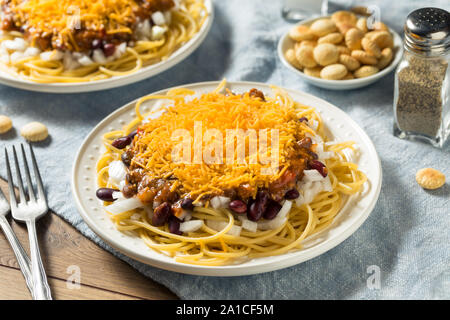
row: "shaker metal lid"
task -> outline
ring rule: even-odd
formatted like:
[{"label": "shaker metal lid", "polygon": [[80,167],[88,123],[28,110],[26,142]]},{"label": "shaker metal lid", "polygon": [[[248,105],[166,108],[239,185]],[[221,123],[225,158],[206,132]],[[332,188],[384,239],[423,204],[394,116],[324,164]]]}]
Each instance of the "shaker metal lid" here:
[{"label": "shaker metal lid", "polygon": [[421,51],[426,51],[433,50],[444,51],[450,47],[450,13],[445,10],[437,8],[428,7],[415,10],[409,14],[406,20],[405,27],[406,44],[414,49]]}]

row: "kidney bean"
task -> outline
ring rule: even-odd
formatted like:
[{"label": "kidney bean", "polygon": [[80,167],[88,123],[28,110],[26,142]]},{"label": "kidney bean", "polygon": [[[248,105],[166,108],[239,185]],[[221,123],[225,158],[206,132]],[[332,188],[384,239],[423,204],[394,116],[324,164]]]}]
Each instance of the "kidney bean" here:
[{"label": "kidney bean", "polygon": [[113,146],[118,149],[123,149],[127,146],[132,142],[132,139],[128,136],[124,136],[126,137],[121,137],[116,139],[112,142],[112,146]]},{"label": "kidney bean", "polygon": [[310,169],[314,169],[318,171],[323,177],[326,177],[328,173],[328,171],[325,165],[321,162],[317,160],[313,160],[309,162],[309,167]]},{"label": "kidney bean", "polygon": [[114,54],[115,50],[115,45],[111,43],[107,43],[103,45],[103,50],[105,57],[108,57]]},{"label": "kidney bean", "polygon": [[308,119],[306,117],[302,117],[298,119],[300,122],[304,122],[308,123]]},{"label": "kidney bean", "polygon": [[229,207],[231,210],[237,213],[245,213],[247,210],[247,206],[245,202],[241,200],[234,200],[230,202]]},{"label": "kidney bean", "polygon": [[309,149],[310,149],[312,145],[312,140],[310,139],[312,138],[306,137],[297,142],[298,146],[302,148]]},{"label": "kidney bean", "polygon": [[263,215],[264,218],[270,220],[275,218],[282,207],[281,204],[273,200],[271,200],[268,205],[266,210]]},{"label": "kidney bean", "polygon": [[152,220],[152,224],[155,226],[163,226],[168,220],[170,216],[171,212],[171,207],[169,203],[165,202],[155,208],[153,213]]},{"label": "kidney bean", "polygon": [[194,209],[193,200],[189,198],[185,197],[187,198],[184,198],[181,202],[181,207],[186,210],[192,210]]},{"label": "kidney bean", "polygon": [[102,42],[98,39],[94,39],[91,44],[92,51],[93,50],[98,49],[102,46]]},{"label": "kidney bean", "polygon": [[128,153],[127,152],[123,152],[125,153],[122,153],[121,158],[122,162],[126,165],[125,166],[129,167],[131,165],[131,161],[132,159]]},{"label": "kidney bean", "polygon": [[113,198],[113,192],[118,192],[119,190],[111,188],[98,188],[96,192],[96,196],[101,200],[111,202],[115,201],[116,199]]},{"label": "kidney bean", "polygon": [[129,137],[133,140],[136,134],[137,134],[137,130],[135,130],[129,134],[128,137]]},{"label": "kidney bean", "polygon": [[299,193],[297,189],[293,188],[295,189],[288,190],[285,194],[284,198],[289,200],[293,200],[298,198],[299,197]]},{"label": "kidney bean", "polygon": [[265,190],[261,190],[257,192],[257,193],[255,201],[251,204],[247,213],[248,219],[254,221],[258,221],[262,216],[265,211],[266,211],[268,203],[270,199],[270,197],[267,191]]},{"label": "kidney bean", "polygon": [[170,232],[174,234],[181,235],[182,233],[180,230],[180,221],[177,217],[173,216],[171,216],[168,221],[169,232]]},{"label": "kidney bean", "polygon": [[319,159],[318,158],[318,155],[314,152],[310,150],[307,150],[307,153],[315,160]]}]

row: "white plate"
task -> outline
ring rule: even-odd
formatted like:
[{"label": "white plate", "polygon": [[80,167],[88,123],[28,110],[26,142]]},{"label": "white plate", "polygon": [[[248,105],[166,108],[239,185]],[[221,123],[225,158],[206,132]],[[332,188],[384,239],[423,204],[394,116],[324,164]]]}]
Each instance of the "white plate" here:
[{"label": "white plate", "polygon": [[[298,75],[307,82],[322,88],[334,90],[345,90],[354,89],[366,86],[375,82],[389,73],[395,68],[400,61],[403,54],[403,42],[400,36],[396,32],[391,29],[389,29],[393,36],[394,44],[394,53],[395,55],[393,60],[389,66],[377,73],[371,76],[363,78],[347,80],[327,80],[307,75],[294,67],[286,60],[284,54],[288,49],[293,47],[295,42],[289,37],[287,32],[282,36],[278,43],[277,52],[278,50],[278,55],[283,64]],[[324,17],[317,18],[306,20],[299,23],[296,25],[309,25],[313,22]]]},{"label": "white plate", "polygon": [[[119,109],[107,117],[94,128],[85,140],[79,150],[74,162],[72,176],[72,188],[77,208],[85,221],[97,235],[113,247],[124,254],[144,263],[167,270],[190,274],[212,276],[233,276],[254,274],[271,271],[291,266],[313,258],[336,246],[352,234],[365,220],[373,209],[378,198],[381,186],[381,164],[373,143],[363,130],[347,115],[343,111],[327,102],[311,95],[293,90],[287,90],[294,99],[304,104],[313,106],[321,113],[330,138],[343,141],[352,140],[358,144],[360,151],[360,158],[355,160],[359,165],[361,170],[366,173],[368,180],[363,193],[350,198],[335,219],[331,227],[303,241],[304,250],[292,252],[278,256],[259,258],[240,264],[213,267],[190,265],[176,262],[171,258],[158,253],[147,247],[140,238],[125,234],[117,230],[102,207],[102,203],[95,198],[96,184],[96,164],[103,151],[102,140],[102,135],[107,132],[120,129],[136,116],[134,111],[135,101],[130,103]],[[232,82],[227,85],[234,92],[244,92],[254,88],[260,89],[266,94],[271,94],[270,86],[261,83],[243,82]],[[218,82],[205,82],[182,86],[202,93],[211,91],[218,86]],[[156,101],[152,100],[145,107],[149,110]],[[165,94],[168,89],[157,92],[156,94]]]},{"label": "white plate", "polygon": [[17,78],[0,69],[0,83],[13,87],[32,91],[58,93],[72,93],[96,91],[108,89],[126,85],[154,76],[164,71],[177,64],[190,55],[195,49],[199,47],[206,37],[211,27],[214,17],[214,10],[211,0],[204,0],[205,6],[208,12],[208,16],[198,33],[191,39],[171,55],[167,60],[159,62],[155,64],[144,67],[136,72],[125,76],[114,76],[110,78],[91,82],[73,83],[39,83]]}]

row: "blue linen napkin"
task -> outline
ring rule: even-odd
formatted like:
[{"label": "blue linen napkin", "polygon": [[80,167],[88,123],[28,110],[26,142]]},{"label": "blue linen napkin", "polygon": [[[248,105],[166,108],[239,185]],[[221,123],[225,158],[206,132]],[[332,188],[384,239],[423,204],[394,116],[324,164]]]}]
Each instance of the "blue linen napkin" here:
[{"label": "blue linen napkin", "polygon": [[[189,58],[171,69],[152,78],[120,88],[100,92],[76,94],[52,94],[28,92],[0,85],[0,114],[5,114],[13,118],[15,131],[0,136],[0,147],[23,141],[17,130],[30,121],[41,121],[49,127],[51,137],[35,147],[52,210],[68,221],[83,234],[127,262],[145,275],[165,285],[183,299],[417,299],[450,298],[450,240],[449,236],[450,190],[449,184],[435,191],[425,191],[416,184],[414,177],[416,170],[425,167],[433,167],[442,170],[450,179],[450,143],[442,150],[420,143],[400,140],[392,135],[393,112],[392,107],[394,77],[392,73],[369,87],[348,91],[328,91],[307,84],[280,63],[276,50],[278,38],[292,26],[283,20],[280,14],[282,1],[252,1],[229,0],[215,2],[216,16],[212,29],[205,41]],[[258,81],[307,92],[327,100],[341,108],[357,121],[373,140],[381,158],[383,170],[383,185],[378,203],[369,218],[352,236],[337,247],[318,257],[290,268],[258,275],[227,278],[192,276],[157,269],[132,260],[113,250],[95,235],[83,221],[73,202],[70,187],[72,161],[79,146],[91,129],[108,114],[128,102],[151,92],[173,86],[202,81],[223,79]],[[425,6],[435,6],[450,10],[448,1],[395,1],[386,0],[366,3],[379,5],[381,11],[381,19],[400,33],[406,16],[413,9]],[[372,280],[380,271],[380,286]],[[3,163],[0,174],[5,176]]]}]

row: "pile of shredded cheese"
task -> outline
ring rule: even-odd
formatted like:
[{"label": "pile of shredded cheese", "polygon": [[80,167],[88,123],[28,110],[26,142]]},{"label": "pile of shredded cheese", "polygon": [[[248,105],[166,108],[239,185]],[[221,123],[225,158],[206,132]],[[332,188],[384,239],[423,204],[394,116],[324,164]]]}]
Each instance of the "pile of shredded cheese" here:
[{"label": "pile of shredded cheese", "polygon": [[[187,193],[198,199],[203,196],[220,194],[225,190],[235,188],[245,183],[257,188],[268,187],[269,183],[280,177],[295,154],[294,143],[304,137],[306,132],[311,132],[308,126],[299,120],[295,107],[284,105],[274,98],[268,98],[264,101],[258,98],[250,97],[248,92],[243,95],[222,94],[213,92],[202,95],[193,99],[185,99],[186,95],[180,94],[173,97],[173,105],[165,107],[165,111],[160,117],[146,121],[138,129],[138,134],[135,138],[133,148],[136,153],[133,159],[134,165],[142,167],[151,178],[176,178],[178,186],[183,193]],[[226,156],[226,129],[254,129],[259,134],[260,129],[268,129],[267,152],[266,156],[270,156],[272,151],[271,144],[270,129],[277,129],[279,134],[278,162],[279,166],[273,175],[262,174],[261,168],[272,166],[259,161],[255,164],[250,164],[249,139],[245,140],[246,145],[245,164],[228,163]],[[202,137],[207,129],[216,129],[222,133],[223,140],[223,159],[222,164],[193,163],[187,164],[172,161],[172,150],[180,144],[180,140],[174,139],[172,134],[178,129],[184,129],[190,132],[192,161],[194,156],[194,125],[201,121]],[[202,148],[203,157],[206,151],[211,153],[211,148],[206,149],[206,144],[203,138]],[[235,145],[234,159],[237,160],[237,146]],[[237,139],[232,142],[237,144]]]},{"label": "pile of shredded cheese", "polygon": [[122,33],[133,33],[129,26],[135,21],[135,13],[139,6],[139,0],[25,0],[10,0],[8,5],[14,17],[16,27],[25,27],[33,33],[44,35],[49,34],[57,35],[66,43],[75,43],[71,37],[77,23],[81,25],[83,29],[96,31],[105,30],[107,34]]}]

